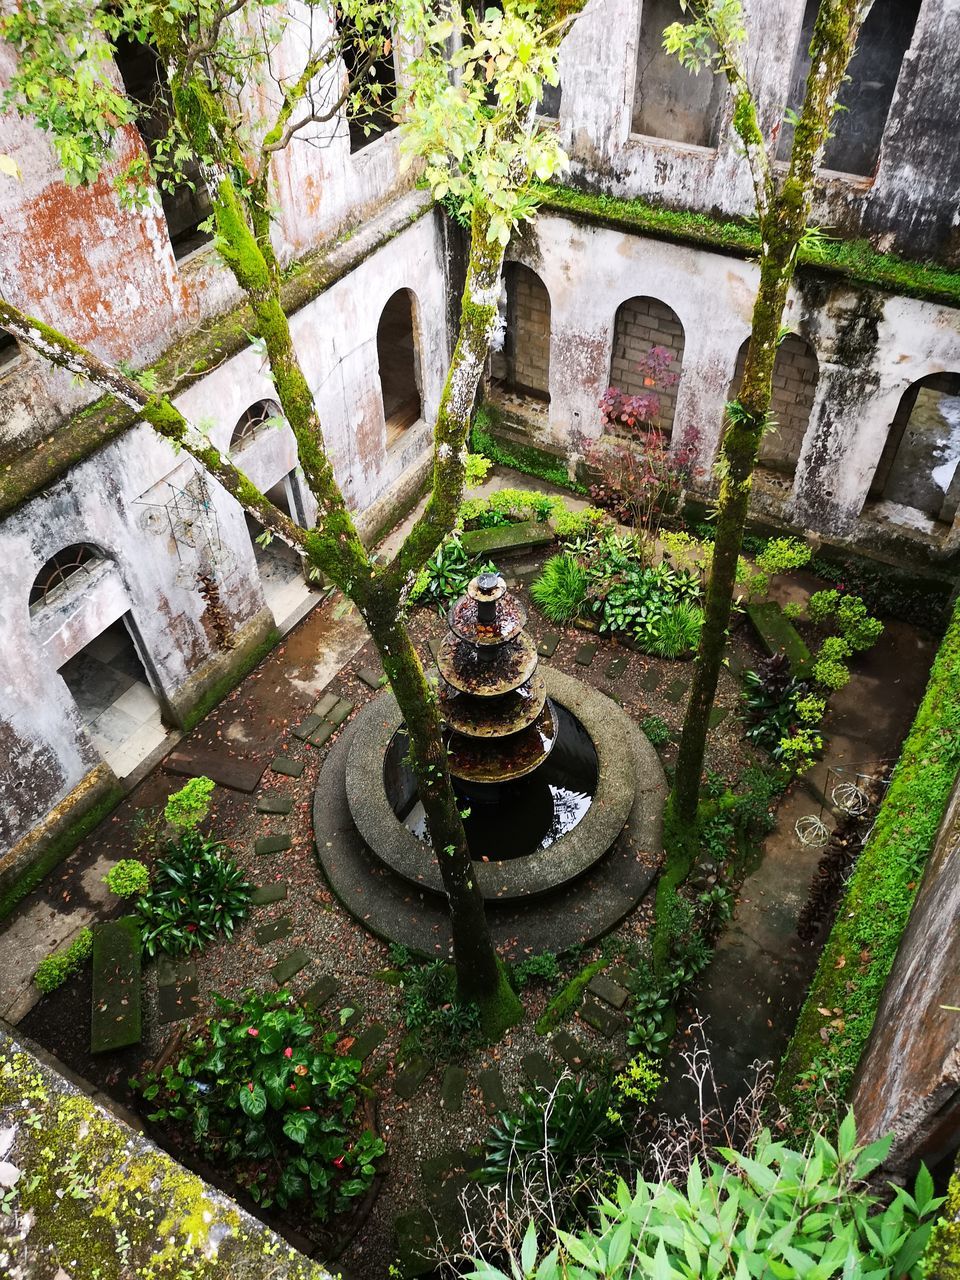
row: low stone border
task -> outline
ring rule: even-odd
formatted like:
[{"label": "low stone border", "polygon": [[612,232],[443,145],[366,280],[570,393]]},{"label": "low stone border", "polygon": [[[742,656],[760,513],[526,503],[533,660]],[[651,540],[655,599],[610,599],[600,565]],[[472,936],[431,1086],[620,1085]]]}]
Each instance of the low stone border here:
[{"label": "low stone border", "polygon": [[[598,786],[593,802],[581,821],[548,849],[508,861],[475,863],[476,875],[484,899],[506,901],[528,898],[552,891],[578,878],[606,854],[624,827],[639,790],[645,796],[644,780],[664,778],[654,747],[643,737],[638,745],[632,738],[630,718],[610,699],[592,686],[545,665],[540,668],[550,697],[578,717],[593,740],[598,759]],[[418,886],[443,894],[440,872],[431,850],[397,819],[385,791],[383,768],[384,753],[403,720],[393,694],[385,692],[366,706],[356,719],[357,728],[347,761],[346,788],[351,815],[367,847],[396,874]],[[656,848],[656,823],[647,822],[649,848]],[[645,808],[644,818],[660,817]]]}]

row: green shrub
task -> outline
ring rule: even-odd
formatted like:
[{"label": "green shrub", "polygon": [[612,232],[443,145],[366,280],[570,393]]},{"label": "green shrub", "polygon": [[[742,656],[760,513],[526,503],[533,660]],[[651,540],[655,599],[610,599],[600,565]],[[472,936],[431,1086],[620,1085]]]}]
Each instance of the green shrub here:
[{"label": "green shrub", "polygon": [[812,671],[814,679],[821,687],[832,692],[836,691],[846,686],[850,678],[850,672],[842,661],[828,658],[819,658],[813,665]]},{"label": "green shrub", "polygon": [[483,484],[492,465],[491,460],[480,453],[470,451],[467,455],[465,470],[465,486],[469,489]]},{"label": "green shrub", "polygon": [[671,728],[660,716],[650,715],[641,720],[640,728],[652,744],[656,747],[662,747],[671,740]]},{"label": "green shrub", "polygon": [[[801,1125],[819,1104],[813,1081],[827,1078],[836,1097],[845,1096],[876,1016],[877,1007],[911,909],[924,866],[954,786],[960,761],[960,608],[958,604],[932,669],[927,689],[880,808],[872,833],[856,864],[780,1072],[778,1092]],[[829,1019],[820,1012],[823,1008],[831,1011]]]},{"label": "green shrub", "polygon": [[212,795],[215,785],[211,779],[201,776],[192,779],[183,787],[168,798],[164,813],[167,822],[183,832],[193,831],[208,814]]},{"label": "green shrub", "polygon": [[[631,636],[644,652],[656,652],[655,644],[675,657],[687,651],[677,646],[699,632],[701,615],[685,610],[673,618],[672,611],[680,604],[696,605],[703,594],[699,573],[689,570],[674,570],[666,562],[648,567],[644,562],[647,547],[638,535],[620,535],[605,531],[582,550],[589,577],[588,606],[598,619],[600,632],[619,632]],[[660,641],[660,631],[666,622],[666,638]]]},{"label": "green shrub", "polygon": [[156,863],[152,885],[138,900],[135,908],[142,924],[141,933],[144,950],[151,956],[160,951],[176,955],[205,947],[220,931],[231,937],[235,928],[249,913],[252,888],[235,862],[224,855],[226,846],[205,837],[195,830],[188,830],[175,842],[168,842],[165,856]]},{"label": "green shrub", "polygon": [[148,890],[150,876],[148,868],[144,863],[136,859],[121,859],[111,868],[103,879],[111,892],[120,897],[126,897],[143,894]]},{"label": "green shrub", "polygon": [[769,575],[783,573],[808,565],[812,555],[812,549],[800,539],[788,537],[772,538],[756,557],[756,564],[761,571]]},{"label": "green shrub", "polygon": [[840,595],[836,589],[817,591],[810,596],[807,606],[807,615],[813,623],[821,623],[826,621],[835,614]]},{"label": "green shrub", "polygon": [[656,622],[650,628],[646,646],[648,651],[656,656],[672,659],[683,657],[697,649],[704,621],[704,613],[700,607],[690,602],[681,600],[665,609]]},{"label": "green shrub", "polygon": [[511,974],[515,987],[520,991],[532,981],[539,981],[551,985],[559,981],[562,972],[555,953],[548,951],[537,955],[526,957],[511,967]]},{"label": "green shrub", "polygon": [[849,643],[843,636],[831,635],[824,638],[817,653],[817,657],[827,661],[843,661],[852,655],[852,649]]},{"label": "green shrub", "polygon": [[261,995],[248,990],[240,1003],[216,996],[220,1016],[209,1020],[198,1036],[189,1040],[176,1063],[134,1082],[145,1099],[155,1105],[150,1121],[172,1121],[199,1153],[217,1167],[225,1166],[261,1205],[300,1205],[321,1221],[346,1208],[367,1190],[375,1174],[374,1163],[385,1151],[385,1143],[361,1126],[358,1109],[361,1062],[336,1052],[337,1031],[319,1035],[287,991]]},{"label": "green shrub", "polygon": [[457,999],[455,970],[441,958],[421,964],[415,964],[404,969],[401,989],[404,1017],[408,1030],[416,1037],[419,1049],[440,1061],[461,1056],[477,1047],[482,1041],[479,1007],[472,1003],[462,1003]]},{"label": "green shrub", "polygon": [[540,576],[530,586],[531,597],[548,620],[561,625],[576,617],[580,612],[586,599],[588,580],[587,570],[573,557],[566,554],[558,554],[547,560]]},{"label": "green shrub", "polygon": [[80,968],[83,962],[91,953],[93,940],[91,928],[83,928],[67,948],[48,954],[39,964],[34,975],[34,984],[44,993],[49,993],[62,985],[68,977]]},{"label": "green shrub", "polygon": [[856,596],[846,596],[841,598],[836,610],[836,618],[841,634],[853,650],[867,650],[878,641],[884,630],[883,623],[878,619],[870,616],[862,599]]},{"label": "green shrub", "polygon": [[[684,1177],[658,1182],[639,1177],[629,1185],[623,1179],[596,1206],[595,1226],[580,1227],[575,1235],[559,1229],[557,1241],[548,1239],[542,1260],[536,1230],[547,1214],[528,1224],[519,1259],[511,1256],[506,1264],[511,1274],[543,1280],[560,1280],[573,1275],[618,1280],[643,1277],[665,1280],[785,1277],[843,1277],[850,1280],[919,1280],[923,1273],[922,1256],[943,1200],[933,1197],[933,1180],[923,1166],[911,1193],[889,1182],[882,1192],[870,1190],[866,1179],[877,1170],[890,1146],[890,1137],[858,1148],[852,1114],[841,1125],[836,1146],[817,1133],[803,1150],[791,1149],[764,1129],[742,1152],[722,1147],[704,1169],[696,1156]],[[504,1280],[505,1273],[483,1259],[474,1259],[474,1280]]]},{"label": "green shrub", "polygon": [[607,514],[596,507],[588,506],[579,511],[574,511],[561,502],[559,507],[555,508],[552,516],[553,526],[558,539],[581,537],[589,534],[608,522]]},{"label": "green shrub", "polygon": [[785,617],[792,621],[797,621],[803,618],[805,612],[803,605],[795,601],[790,601],[782,606],[782,612]]}]

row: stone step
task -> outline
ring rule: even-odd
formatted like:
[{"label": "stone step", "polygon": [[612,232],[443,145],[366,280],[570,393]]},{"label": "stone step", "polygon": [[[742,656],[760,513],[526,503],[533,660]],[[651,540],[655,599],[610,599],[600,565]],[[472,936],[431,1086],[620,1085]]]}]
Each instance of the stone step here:
[{"label": "stone step", "polygon": [[285,916],[264,923],[256,928],[255,935],[257,943],[262,946],[282,939],[290,935],[293,929],[293,924],[290,917]]},{"label": "stone step", "polygon": [[330,712],[339,700],[339,695],[331,691],[326,691],[311,709],[311,716],[316,716],[318,720],[326,718]]},{"label": "stone step", "polygon": [[158,1021],[164,1025],[191,1017],[198,1011],[199,1005],[198,983],[195,962],[188,958],[179,959],[162,955],[157,958],[158,1008]]},{"label": "stone step", "polygon": [[629,998],[629,991],[624,987],[610,979],[607,975],[600,973],[593,978],[588,985],[587,989],[589,993],[618,1010],[623,1009]]},{"label": "stone step", "polygon": [[783,613],[779,604],[774,601],[764,601],[759,603],[747,605],[745,610],[767,652],[773,655],[785,653],[789,660],[794,676],[802,676],[807,673],[811,663],[810,651],[792,622]]},{"label": "stone step", "polygon": [[556,632],[547,632],[541,638],[537,647],[537,652],[540,657],[548,658],[552,657],[556,650],[560,641],[560,634]]},{"label": "stone step", "polygon": [[292,735],[298,739],[306,742],[317,729],[322,722],[322,716],[311,713],[304,718],[297,726],[292,729]]},{"label": "stone step", "polygon": [[388,1034],[387,1029],[380,1022],[374,1022],[358,1035],[350,1050],[350,1057],[364,1061],[384,1042]]},{"label": "stone step", "polygon": [[305,967],[310,961],[310,954],[302,948],[297,948],[280,959],[277,964],[270,968],[270,972],[278,986],[282,986]]},{"label": "stone step", "polygon": [[292,841],[290,835],[286,833],[274,833],[257,840],[254,845],[254,852],[258,855],[266,855],[288,850],[292,847]]},{"label": "stone step", "polygon": [[613,659],[608,665],[605,673],[607,678],[612,679],[617,679],[623,676],[627,668],[630,659],[624,654]]},{"label": "stone step", "polygon": [[589,641],[579,646],[575,653],[574,658],[575,663],[588,668],[592,663],[595,657],[599,647],[597,642]]},{"label": "stone step", "polygon": [[314,731],[305,739],[308,745],[318,749],[324,746],[334,731],[334,726],[328,721],[324,720],[319,723]]},{"label": "stone step", "polygon": [[550,526],[545,522],[529,521],[468,531],[462,535],[462,544],[469,556],[488,556],[500,552],[517,550],[523,548],[547,545],[554,541],[554,536]]},{"label": "stone step", "polygon": [[349,1001],[343,1005],[334,1021],[335,1025],[343,1031],[348,1031],[355,1027],[362,1017],[363,1013],[363,1005],[358,1001]]},{"label": "stone step", "polygon": [[186,777],[207,777],[220,786],[247,793],[254,791],[258,785],[264,771],[264,765],[262,761],[240,757],[229,756],[220,751],[209,748],[192,748],[184,747],[165,756],[162,767],[167,772]]},{"label": "stone step", "polygon": [[395,1094],[403,1100],[410,1100],[417,1091],[430,1071],[431,1063],[427,1058],[419,1054],[415,1054],[406,1060],[397,1072],[394,1078],[393,1089]]},{"label": "stone step", "polygon": [[521,1069],[531,1085],[549,1092],[557,1085],[558,1074],[554,1067],[541,1053],[535,1051],[523,1055],[521,1059]]},{"label": "stone step", "polygon": [[321,1008],[337,991],[339,987],[339,981],[331,975],[325,974],[319,977],[307,990],[301,998],[301,1004],[317,1009]]},{"label": "stone step", "polygon": [[138,920],[132,915],[93,926],[92,969],[91,1053],[112,1051],[139,1043],[142,1029],[141,998],[141,946]]},{"label": "stone step", "polygon": [[375,690],[381,688],[382,672],[369,667],[364,667],[355,673],[358,678],[369,687]]},{"label": "stone step", "polygon": [[441,1085],[441,1099],[444,1110],[450,1113],[458,1113],[462,1110],[463,1098],[467,1083],[467,1075],[463,1068],[455,1065],[448,1065],[445,1071]]},{"label": "stone step", "polygon": [[275,883],[255,888],[251,895],[251,904],[255,906],[263,906],[272,904],[286,899],[288,891],[288,884],[284,880]]},{"label": "stone step", "polygon": [[623,1014],[616,1012],[606,1005],[601,1003],[593,997],[587,997],[578,1013],[581,1019],[607,1038],[611,1038],[624,1029],[627,1024],[627,1019]]},{"label": "stone step", "polygon": [[293,809],[293,798],[289,794],[278,792],[265,792],[258,797],[256,808],[257,812],[270,815],[288,815]]},{"label": "stone step", "polygon": [[273,772],[296,779],[300,778],[305,768],[305,763],[290,757],[281,756],[274,759],[269,766]]},{"label": "stone step", "polygon": [[347,699],[340,699],[327,714],[325,720],[335,728],[339,727],[349,716],[354,709],[354,703]]},{"label": "stone step", "polygon": [[501,1074],[497,1066],[489,1065],[479,1071],[478,1081],[485,1106],[492,1110],[503,1111],[507,1109],[509,1104],[504,1088]]},{"label": "stone step", "polygon": [[676,677],[668,686],[664,693],[664,697],[676,706],[686,696],[688,689],[688,683],[683,677]]},{"label": "stone step", "polygon": [[591,1055],[589,1049],[581,1042],[564,1029],[560,1029],[555,1033],[550,1042],[552,1048],[572,1071],[577,1072],[581,1070],[589,1064]]}]

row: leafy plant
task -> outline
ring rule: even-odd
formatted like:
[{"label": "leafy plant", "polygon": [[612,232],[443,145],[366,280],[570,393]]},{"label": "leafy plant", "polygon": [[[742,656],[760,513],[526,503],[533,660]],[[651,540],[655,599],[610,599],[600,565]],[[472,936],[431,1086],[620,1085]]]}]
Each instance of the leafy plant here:
[{"label": "leafy plant", "polygon": [[[616,1280],[647,1276],[662,1280],[741,1280],[781,1276],[823,1280],[840,1274],[848,1280],[917,1280],[923,1275],[922,1257],[943,1200],[934,1196],[933,1180],[922,1166],[912,1193],[893,1184],[883,1196],[869,1189],[866,1179],[878,1169],[890,1145],[891,1137],[858,1148],[852,1112],[841,1125],[836,1146],[818,1133],[802,1151],[790,1148],[764,1130],[741,1151],[721,1147],[704,1168],[695,1157],[683,1181],[618,1180],[611,1197],[600,1197],[595,1225],[572,1234],[559,1229],[557,1244],[538,1262],[540,1251],[532,1220],[523,1240],[520,1260],[511,1259],[513,1275],[542,1280],[560,1280],[572,1274]],[[506,1280],[504,1273],[485,1260],[475,1258],[474,1280]]]},{"label": "leafy plant", "polygon": [[808,565],[812,555],[812,549],[799,538],[784,537],[771,539],[756,557],[757,568],[769,575],[787,572]]},{"label": "leafy plant", "polygon": [[215,785],[211,779],[201,776],[192,779],[183,787],[168,798],[164,811],[166,821],[182,832],[193,831],[208,814],[212,795]]},{"label": "leafy plant", "polygon": [[814,664],[812,669],[814,679],[818,685],[827,690],[833,692],[845,687],[850,679],[850,672],[846,666],[841,660],[828,658],[819,658]]},{"label": "leafy plant", "polygon": [[671,730],[667,722],[657,715],[650,715],[641,720],[640,728],[652,744],[657,748],[665,745],[671,740]]},{"label": "leafy plant", "polygon": [[555,984],[561,978],[561,969],[555,953],[548,951],[527,957],[513,965],[511,971],[514,984],[518,990],[522,989],[532,981],[538,981],[548,984]]},{"label": "leafy plant", "polygon": [[480,1013],[476,1005],[461,1002],[457,999],[455,973],[451,965],[441,958],[405,968],[401,990],[406,1026],[416,1036],[421,1050],[441,1061],[460,1056],[478,1046],[481,1041]]},{"label": "leafy plant", "polygon": [[177,842],[168,842],[166,856],[156,864],[153,881],[146,893],[139,898],[136,908],[142,924],[141,933],[144,950],[152,957],[159,951],[176,954],[204,948],[220,931],[231,937],[234,929],[248,914],[252,888],[235,862],[222,854],[227,846],[188,829]]},{"label": "leafy plant", "polygon": [[137,859],[121,859],[109,870],[103,881],[112,893],[120,897],[127,897],[145,893],[148,889],[150,876],[147,866]]},{"label": "leafy plant", "polygon": [[698,647],[704,620],[703,609],[688,601],[681,600],[665,609],[656,622],[650,625],[647,646],[649,652],[657,656],[672,659],[677,659],[695,651]]},{"label": "leafy plant", "polygon": [[657,645],[665,655],[678,656],[685,651],[681,646],[695,635],[698,640],[703,617],[699,610],[674,611],[678,605],[696,605],[703,592],[698,572],[690,570],[674,570],[666,562],[651,567],[644,564],[645,544],[635,535],[622,536],[606,532],[584,549],[588,578],[588,607],[598,618],[601,632],[619,632],[630,636],[643,651],[657,652]]},{"label": "leafy plant", "polygon": [[469,582],[475,575],[486,572],[496,572],[496,568],[490,561],[479,565],[475,558],[469,556],[464,548],[459,534],[455,533],[444,540],[427,564],[418,574],[411,589],[409,597],[410,602],[433,606],[442,614],[449,605],[464,593]]},{"label": "leafy plant", "polygon": [[361,1063],[336,1052],[337,1032],[319,1034],[287,991],[260,995],[249,989],[239,1002],[215,996],[219,1017],[211,1018],[174,1064],[133,1083],[155,1108],[148,1117],[153,1122],[173,1122],[205,1158],[230,1168],[237,1180],[264,1206],[304,1203],[321,1222],[365,1192],[375,1174],[375,1161],[386,1151],[384,1142],[359,1126],[356,1119]]},{"label": "leafy plant", "polygon": [[587,570],[577,559],[567,554],[558,554],[547,560],[540,576],[530,586],[530,596],[550,622],[563,624],[578,616],[586,599],[588,580]]},{"label": "leafy plant", "polygon": [[49,954],[41,960],[34,974],[34,982],[41,992],[48,993],[60,987],[72,973],[79,969],[92,950],[92,932],[90,928],[82,928],[67,948]]}]

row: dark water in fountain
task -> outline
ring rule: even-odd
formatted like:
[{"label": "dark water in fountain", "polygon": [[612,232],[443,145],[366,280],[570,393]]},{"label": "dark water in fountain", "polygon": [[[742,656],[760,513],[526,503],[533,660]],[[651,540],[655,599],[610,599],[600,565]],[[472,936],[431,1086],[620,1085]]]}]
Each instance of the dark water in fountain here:
[{"label": "dark water in fountain", "polygon": [[[464,823],[473,859],[499,861],[524,856],[546,848],[577,825],[592,803],[598,780],[597,756],[592,740],[580,721],[562,705],[554,703],[559,725],[557,742],[545,763],[532,774],[513,782],[469,785],[455,780],[455,788],[463,809],[471,810]],[[427,841],[425,818],[411,771],[406,763],[407,738],[402,729],[395,734],[387,750],[384,763],[384,782],[389,800],[398,819],[420,839]]]}]

